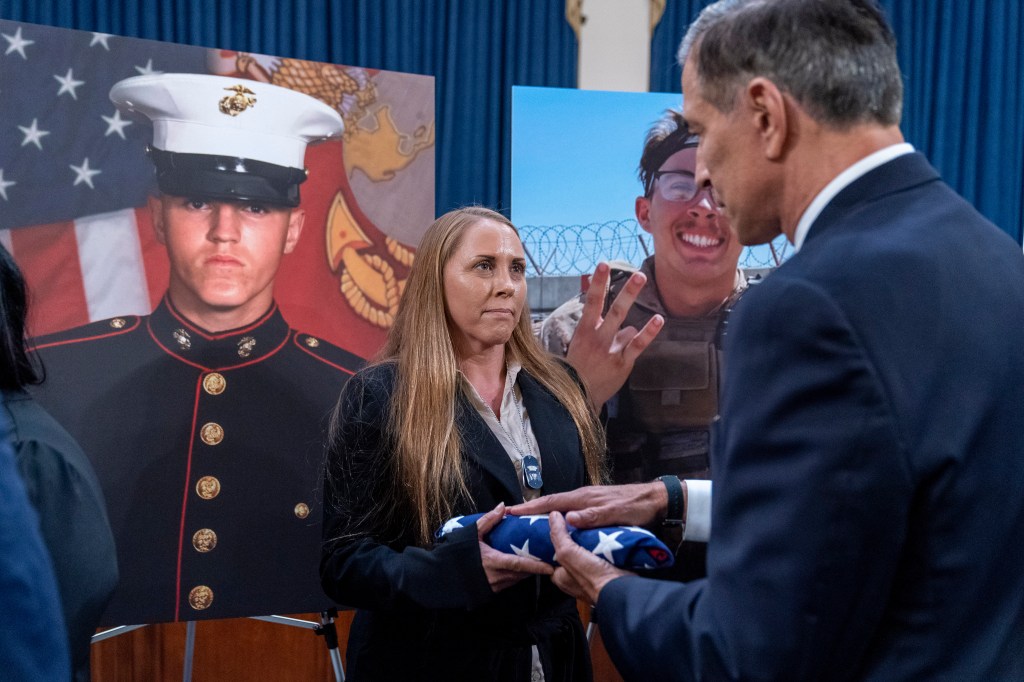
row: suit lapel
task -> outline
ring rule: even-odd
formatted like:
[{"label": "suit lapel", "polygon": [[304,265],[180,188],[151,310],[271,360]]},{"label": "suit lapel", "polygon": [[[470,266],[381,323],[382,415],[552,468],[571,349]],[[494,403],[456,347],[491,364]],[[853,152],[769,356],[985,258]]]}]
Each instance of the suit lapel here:
[{"label": "suit lapel", "polygon": [[[517,380],[534,435],[540,448],[540,457],[544,484],[542,492],[546,494],[568,490],[583,484],[583,471],[578,435],[573,422],[568,418],[560,404],[533,378],[521,369]],[[457,418],[464,440],[464,454],[500,483],[514,500],[522,500],[522,493],[518,477],[509,455],[467,398],[460,393]]]},{"label": "suit lapel", "polygon": [[507,452],[467,398],[460,393],[457,418],[463,436],[464,456],[474,461],[485,471],[499,482],[511,496],[513,500],[522,501],[522,494],[514,467]]},{"label": "suit lapel", "polygon": [[939,174],[920,153],[910,153],[898,157],[873,169],[855,180],[832,199],[814,222],[807,236],[806,244],[826,233],[831,226],[840,222],[837,218],[850,213],[859,205],[928,182],[940,180]]},{"label": "suit lapel", "polygon": [[582,484],[581,458],[578,435],[575,426],[562,407],[536,380],[525,372],[521,370],[518,382],[534,435],[539,445],[543,482],[542,494],[569,490]]}]

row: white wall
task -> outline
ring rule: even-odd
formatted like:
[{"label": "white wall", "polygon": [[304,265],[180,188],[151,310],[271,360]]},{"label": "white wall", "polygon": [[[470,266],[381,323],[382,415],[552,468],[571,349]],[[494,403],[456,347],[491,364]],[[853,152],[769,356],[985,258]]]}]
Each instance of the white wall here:
[{"label": "white wall", "polygon": [[579,44],[578,85],[579,89],[642,92],[649,90],[651,0],[581,0],[581,12],[584,19],[578,30]]}]

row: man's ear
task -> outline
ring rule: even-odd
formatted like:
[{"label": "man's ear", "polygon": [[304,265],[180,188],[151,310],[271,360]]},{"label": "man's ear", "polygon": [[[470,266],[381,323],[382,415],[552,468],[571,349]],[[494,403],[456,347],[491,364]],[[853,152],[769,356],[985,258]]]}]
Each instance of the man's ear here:
[{"label": "man's ear", "polygon": [[756,77],[747,84],[743,94],[750,111],[752,123],[761,142],[762,151],[766,159],[774,161],[779,159],[785,149],[790,129],[789,111],[784,93],[769,79],[762,77]]},{"label": "man's ear", "polygon": [[163,201],[162,197],[155,195],[150,195],[147,199],[147,203],[149,210],[156,239],[158,243],[166,246],[166,227],[164,219],[163,206]]},{"label": "man's ear", "polygon": [[647,198],[642,196],[638,196],[635,201],[635,212],[637,220],[643,230],[649,233],[651,232],[649,215],[650,209],[650,200]]},{"label": "man's ear", "polygon": [[296,208],[290,211],[289,221],[283,253],[287,254],[292,252],[296,246],[302,231],[304,223],[305,213],[304,209]]}]

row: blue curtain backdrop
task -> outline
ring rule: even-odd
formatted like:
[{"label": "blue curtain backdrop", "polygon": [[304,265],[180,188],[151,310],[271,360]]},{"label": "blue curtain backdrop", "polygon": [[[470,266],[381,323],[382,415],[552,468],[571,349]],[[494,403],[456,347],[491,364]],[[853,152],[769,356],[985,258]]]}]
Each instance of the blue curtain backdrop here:
[{"label": "blue curtain backdrop", "polygon": [[435,76],[437,127],[436,209],[439,214],[458,206],[474,203],[507,210],[510,202],[510,126],[512,85],[576,87],[577,40],[566,20],[563,0],[0,0],[0,18],[91,31]]},{"label": "blue curtain backdrop", "polygon": [[[946,181],[997,225],[1021,242],[1024,224],[1024,11],[1019,0],[880,0],[897,38],[898,56],[905,82],[905,100],[902,129],[907,139],[930,159]],[[674,56],[687,26],[710,0],[668,0],[663,17],[655,31],[652,42],[651,91],[679,92],[681,73]]]}]

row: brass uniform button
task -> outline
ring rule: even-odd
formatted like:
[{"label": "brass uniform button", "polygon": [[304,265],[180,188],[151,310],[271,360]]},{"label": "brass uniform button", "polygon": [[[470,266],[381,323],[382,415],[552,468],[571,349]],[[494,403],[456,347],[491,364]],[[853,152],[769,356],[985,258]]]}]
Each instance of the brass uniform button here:
[{"label": "brass uniform button", "polygon": [[192,542],[195,550],[201,553],[205,553],[215,549],[217,542],[217,537],[215,532],[210,529],[205,528],[197,531],[193,534]]},{"label": "brass uniform button", "polygon": [[219,424],[212,422],[208,422],[202,426],[200,433],[201,438],[204,443],[211,446],[219,444],[224,439],[224,430]]},{"label": "brass uniform button", "polygon": [[121,329],[126,326],[126,319],[118,317],[111,319],[109,323],[112,328],[117,329]]},{"label": "brass uniform button", "polygon": [[311,348],[316,348],[321,344],[317,338],[311,336],[307,336],[305,340],[306,345]]},{"label": "brass uniform button", "polygon": [[226,379],[219,373],[213,372],[206,375],[203,380],[203,387],[206,392],[211,395],[218,395],[224,392],[226,385]]},{"label": "brass uniform button", "polygon": [[304,519],[308,517],[310,510],[309,506],[305,503],[298,503],[294,508],[294,515],[300,519]]},{"label": "brass uniform button", "polygon": [[197,495],[206,501],[217,497],[221,489],[221,485],[218,479],[212,476],[204,476],[197,481],[196,488]]},{"label": "brass uniform button", "polygon": [[209,607],[212,603],[214,595],[212,589],[204,585],[200,585],[193,588],[190,592],[188,597],[190,606],[196,610],[203,610]]}]

